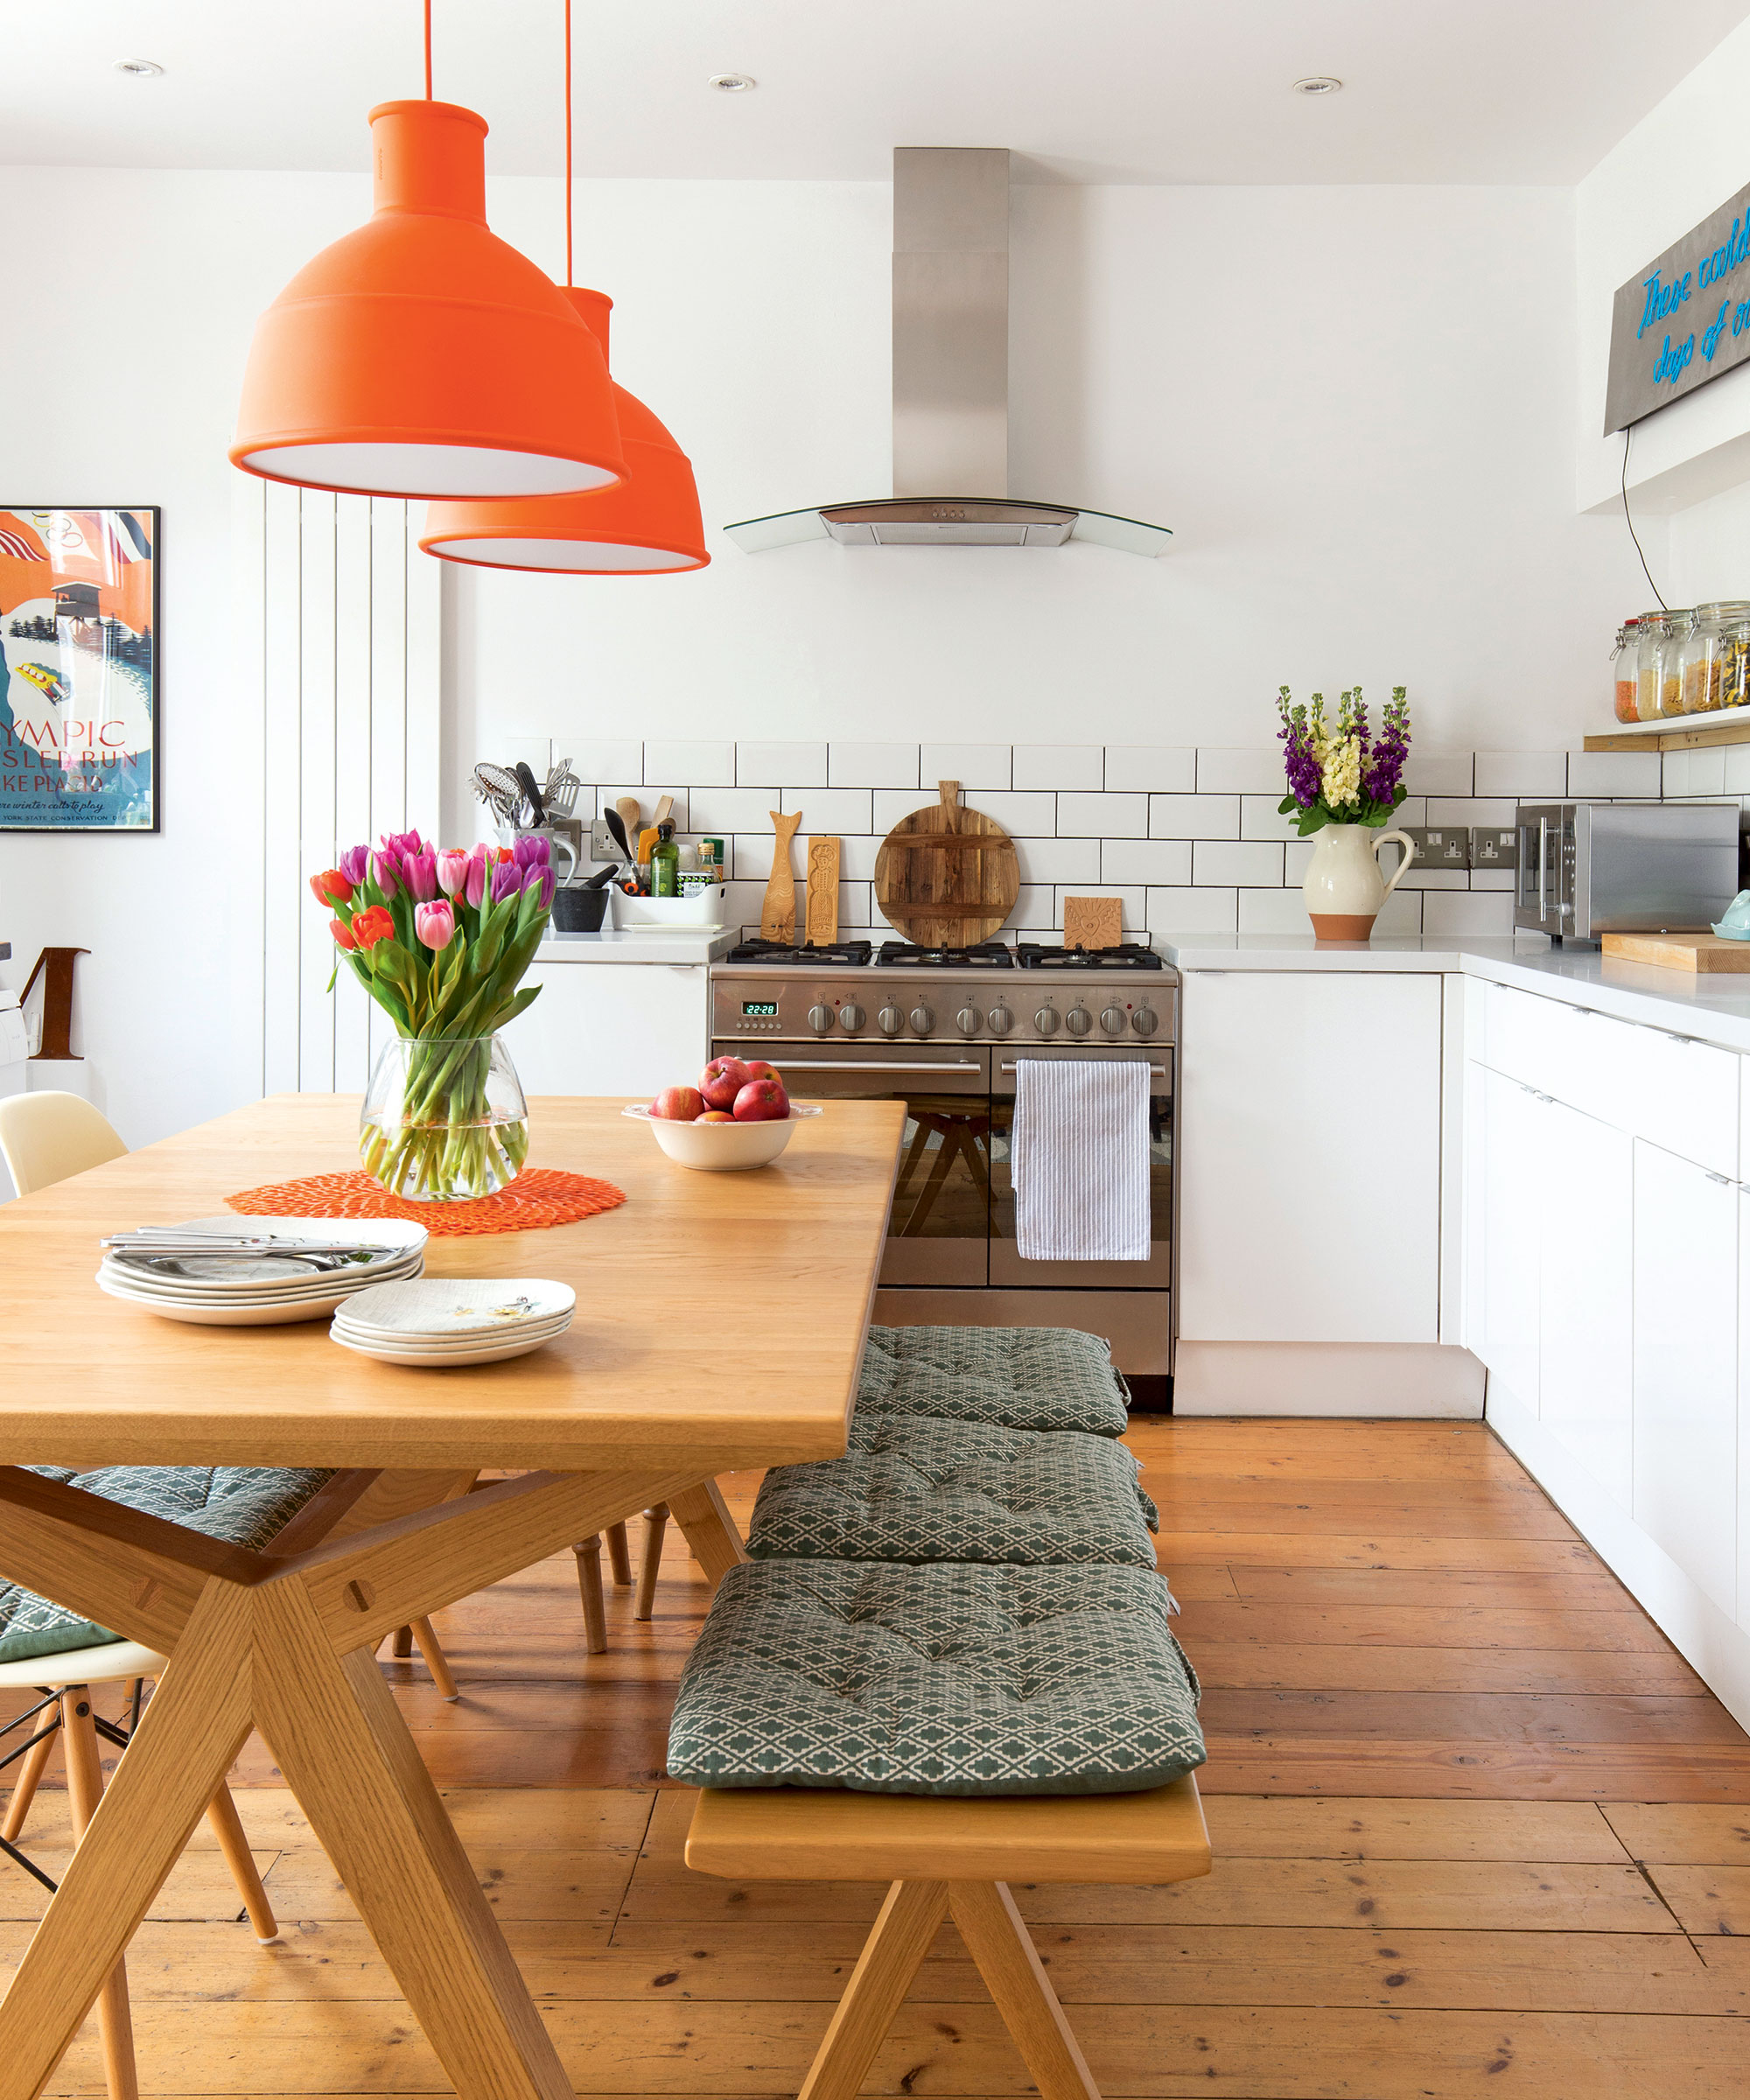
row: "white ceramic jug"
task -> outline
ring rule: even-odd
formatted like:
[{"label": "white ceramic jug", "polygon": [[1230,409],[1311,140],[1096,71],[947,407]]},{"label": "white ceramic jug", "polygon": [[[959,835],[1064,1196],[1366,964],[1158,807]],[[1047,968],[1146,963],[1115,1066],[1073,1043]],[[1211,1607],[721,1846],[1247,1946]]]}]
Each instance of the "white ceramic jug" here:
[{"label": "white ceramic jug", "polygon": [[[1328,823],[1312,835],[1313,855],[1303,884],[1303,892],[1316,938],[1326,941],[1365,942],[1369,938],[1376,915],[1414,859],[1416,848],[1405,833],[1356,824]],[[1376,860],[1379,848],[1390,841],[1401,844],[1404,854],[1388,883],[1382,875]]]}]

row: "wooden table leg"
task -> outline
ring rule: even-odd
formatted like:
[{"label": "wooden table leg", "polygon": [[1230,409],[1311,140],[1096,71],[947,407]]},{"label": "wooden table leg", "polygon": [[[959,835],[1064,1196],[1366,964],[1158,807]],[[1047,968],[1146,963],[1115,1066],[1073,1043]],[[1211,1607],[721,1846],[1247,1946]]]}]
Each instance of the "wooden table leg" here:
[{"label": "wooden table leg", "polygon": [[657,1502],[644,1511],[644,1538],[634,1609],[634,1620],[648,1621],[653,1617],[655,1589],[660,1570],[662,1550],[669,1513],[667,1502]]},{"label": "wooden table leg", "polygon": [[948,1885],[953,1918],[1044,2100],[1100,2100],[1099,2091],[1006,1884],[956,1880]]},{"label": "wooden table leg", "polygon": [[686,1536],[690,1549],[714,1589],[725,1572],[749,1558],[715,1479],[669,1497],[668,1510]]},{"label": "wooden table leg", "polygon": [[879,2046],[890,2029],[948,1909],[948,1884],[933,1881],[896,1881],[891,1887],[798,2095],[798,2100],[855,2100]]},{"label": "wooden table leg", "polygon": [[570,2087],[432,1782],[368,1648],[339,1658],[302,1584],[281,1581],[256,1592],[255,1701],[257,1722],[318,1841],[325,1848],[462,2100],[571,2100]]}]

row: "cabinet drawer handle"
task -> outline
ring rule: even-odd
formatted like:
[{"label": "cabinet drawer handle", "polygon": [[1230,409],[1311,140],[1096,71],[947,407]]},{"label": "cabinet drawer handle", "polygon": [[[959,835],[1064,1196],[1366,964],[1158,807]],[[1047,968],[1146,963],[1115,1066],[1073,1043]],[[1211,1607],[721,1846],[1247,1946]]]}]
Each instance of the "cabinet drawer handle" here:
[{"label": "cabinet drawer handle", "polygon": [[1730,1177],[1707,1170],[1704,1170],[1706,1179],[1718,1186],[1743,1186],[1735,1182]]}]

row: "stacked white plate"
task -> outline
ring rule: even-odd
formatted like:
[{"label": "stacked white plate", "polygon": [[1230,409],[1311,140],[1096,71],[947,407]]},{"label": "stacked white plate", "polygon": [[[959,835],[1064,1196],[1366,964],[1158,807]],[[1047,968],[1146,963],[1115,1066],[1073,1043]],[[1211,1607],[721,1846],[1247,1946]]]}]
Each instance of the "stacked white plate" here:
[{"label": "stacked white plate", "polygon": [[[257,1229],[270,1236],[276,1251],[256,1259],[217,1253],[153,1256],[107,1252],[95,1278],[105,1293],[168,1319],[213,1326],[257,1326],[312,1320],[327,1316],[347,1299],[380,1284],[421,1276],[428,1234],[423,1226],[399,1219],[339,1220],[291,1216],[256,1220],[231,1215],[187,1222],[188,1234],[235,1235]],[[338,1267],[297,1255],[297,1242],[357,1246],[365,1257]]]},{"label": "stacked white plate", "polygon": [[444,1278],[388,1283],[356,1295],[335,1315],[330,1337],[342,1346],[382,1361],[425,1368],[489,1363],[531,1353],[570,1327],[575,1312],[575,1291],[562,1283],[526,1278]]}]

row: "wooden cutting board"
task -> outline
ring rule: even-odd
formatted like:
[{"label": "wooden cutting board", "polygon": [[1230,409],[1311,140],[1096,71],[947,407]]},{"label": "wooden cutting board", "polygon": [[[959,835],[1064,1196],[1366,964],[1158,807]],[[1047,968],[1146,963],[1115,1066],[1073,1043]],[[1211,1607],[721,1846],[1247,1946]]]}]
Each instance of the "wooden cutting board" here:
[{"label": "wooden cutting board", "polygon": [[982,813],[960,806],[958,781],[940,781],[938,802],[909,814],[889,832],[876,857],[874,899],[881,913],[906,939],[921,946],[967,946],[992,938],[1014,910],[1018,892],[1018,865],[1014,846],[1000,825]]},{"label": "wooden cutting board", "polygon": [[1695,974],[1750,973],[1750,942],[1723,938],[1706,933],[1663,934],[1605,934],[1602,938],[1602,953],[1622,959]]}]

